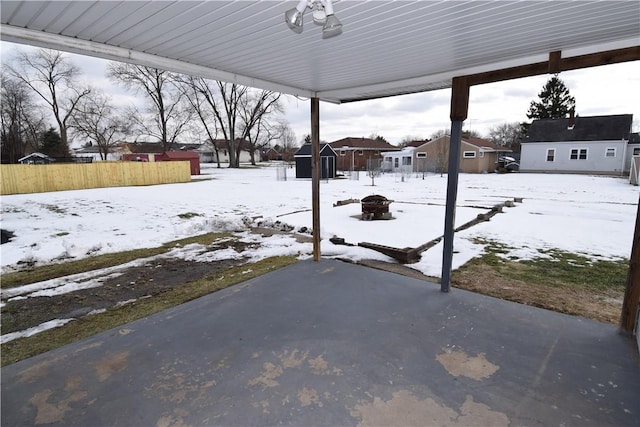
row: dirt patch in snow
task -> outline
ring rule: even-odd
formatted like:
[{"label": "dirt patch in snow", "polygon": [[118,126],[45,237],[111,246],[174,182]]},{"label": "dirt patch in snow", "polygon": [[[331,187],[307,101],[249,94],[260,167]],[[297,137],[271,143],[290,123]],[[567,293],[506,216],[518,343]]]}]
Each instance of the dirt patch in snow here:
[{"label": "dirt patch in snow", "polygon": [[93,312],[133,302],[139,299],[158,296],[169,289],[228,269],[246,263],[245,259],[230,259],[211,262],[194,262],[171,258],[157,258],[143,265],[121,270],[121,275],[107,279],[98,287],[78,290],[60,295],[32,297],[9,301],[2,311],[2,333],[5,334],[30,328],[54,319],[79,318]]}]

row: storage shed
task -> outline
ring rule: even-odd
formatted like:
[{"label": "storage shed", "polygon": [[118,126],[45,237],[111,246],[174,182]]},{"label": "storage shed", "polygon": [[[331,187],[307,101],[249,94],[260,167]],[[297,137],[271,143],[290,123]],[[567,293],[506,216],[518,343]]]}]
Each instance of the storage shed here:
[{"label": "storage shed", "polygon": [[191,151],[167,151],[160,156],[160,161],[190,161],[190,171],[191,175],[200,175],[200,158],[197,152]]},{"label": "storage shed", "polygon": [[[337,155],[330,145],[325,143],[320,145],[320,179],[324,179],[335,178],[336,174],[336,159]],[[294,155],[296,167],[296,178],[312,178],[312,153],[311,144],[307,143],[302,146]]]},{"label": "storage shed", "polygon": [[34,152],[17,160],[22,164],[49,164],[55,162],[55,159],[47,155],[38,152]]}]

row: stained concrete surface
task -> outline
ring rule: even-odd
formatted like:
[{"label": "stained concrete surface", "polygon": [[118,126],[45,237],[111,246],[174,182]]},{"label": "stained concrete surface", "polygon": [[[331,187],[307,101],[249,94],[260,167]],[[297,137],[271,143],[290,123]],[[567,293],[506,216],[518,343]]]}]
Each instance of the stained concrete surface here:
[{"label": "stained concrete surface", "polygon": [[154,426],[354,425],[451,426],[482,425],[550,425],[567,426],[640,425],[640,362],[632,339],[619,335],[616,327],[455,289],[444,295],[435,284],[379,270],[324,259],[318,263],[304,261],[250,281],[2,369],[1,425]]}]

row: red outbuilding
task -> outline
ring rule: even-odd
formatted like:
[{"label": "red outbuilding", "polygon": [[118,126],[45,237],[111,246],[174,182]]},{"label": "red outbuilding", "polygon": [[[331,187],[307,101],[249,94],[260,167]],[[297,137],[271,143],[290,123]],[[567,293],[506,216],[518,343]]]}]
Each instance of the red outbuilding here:
[{"label": "red outbuilding", "polygon": [[169,151],[162,154],[158,160],[163,161],[190,161],[190,170],[191,175],[200,175],[200,159],[198,153],[193,151]]}]

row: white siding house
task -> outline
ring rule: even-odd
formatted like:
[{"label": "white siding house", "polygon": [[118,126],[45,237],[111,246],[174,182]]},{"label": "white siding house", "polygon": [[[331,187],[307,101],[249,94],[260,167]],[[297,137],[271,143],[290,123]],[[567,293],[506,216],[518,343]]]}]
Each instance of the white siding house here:
[{"label": "white siding house", "polygon": [[525,172],[586,173],[622,175],[629,172],[630,156],[633,152],[632,144],[629,144],[631,133],[632,115],[613,115],[609,116],[577,117],[573,118],[535,120],[530,126],[527,138],[523,141],[521,151],[520,171]]},{"label": "white siding house", "polygon": [[413,172],[413,152],[415,151],[415,147],[405,147],[400,151],[396,151],[384,152],[383,157],[382,169],[386,172],[398,172],[407,174]]}]

